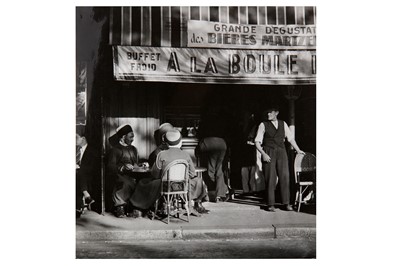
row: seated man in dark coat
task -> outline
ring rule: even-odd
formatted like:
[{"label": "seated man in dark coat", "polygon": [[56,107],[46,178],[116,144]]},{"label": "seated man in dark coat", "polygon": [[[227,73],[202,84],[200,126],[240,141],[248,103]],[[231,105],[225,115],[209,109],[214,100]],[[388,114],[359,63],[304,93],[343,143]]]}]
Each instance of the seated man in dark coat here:
[{"label": "seated man in dark coat", "polygon": [[126,206],[135,190],[136,182],[134,178],[133,170],[138,167],[138,153],[136,147],[131,145],[134,138],[134,134],[131,126],[126,125],[116,131],[118,132],[109,139],[118,139],[118,143],[114,144],[114,145],[110,152],[107,165],[108,175],[113,180],[115,184],[112,195],[115,210],[114,211],[115,216],[119,218],[125,217]]},{"label": "seated man in dark coat", "polygon": [[209,213],[202,205],[202,202],[207,201],[208,197],[207,193],[207,189],[202,179],[196,176],[195,167],[191,159],[189,154],[181,150],[182,142],[182,138],[180,132],[176,129],[169,131],[165,135],[165,141],[169,148],[158,153],[156,160],[151,169],[151,178],[147,179],[143,179],[139,182],[135,192],[131,199],[131,203],[136,207],[142,209],[148,209],[153,206],[156,200],[160,197],[161,183],[161,173],[163,168],[169,163],[177,159],[184,159],[188,161],[189,164],[190,200],[195,201],[194,210],[199,213]]}]

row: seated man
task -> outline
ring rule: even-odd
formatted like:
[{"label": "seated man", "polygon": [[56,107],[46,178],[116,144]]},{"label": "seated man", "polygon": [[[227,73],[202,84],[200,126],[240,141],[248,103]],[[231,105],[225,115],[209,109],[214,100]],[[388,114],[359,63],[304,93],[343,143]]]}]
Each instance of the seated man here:
[{"label": "seated man", "polygon": [[114,182],[115,184],[112,194],[112,198],[114,205],[114,213],[116,217],[121,218],[126,216],[126,206],[135,189],[136,183],[134,176],[133,170],[138,167],[138,153],[136,147],[131,145],[134,138],[134,134],[130,125],[126,125],[116,131],[118,132],[109,139],[116,139],[119,141],[113,147],[110,152],[107,165],[108,175]]},{"label": "seated man", "polygon": [[94,201],[89,193],[89,186],[91,182],[96,161],[96,156],[91,146],[89,146],[85,135],[80,128],[77,128],[76,135],[76,215],[78,219],[83,211],[84,207],[89,207]]},{"label": "seated man", "polygon": [[203,207],[202,202],[208,201],[208,194],[206,186],[202,179],[196,176],[194,164],[189,154],[185,152],[180,149],[182,145],[182,138],[181,133],[177,130],[171,130],[165,134],[165,140],[168,146],[168,150],[161,151],[158,155],[155,163],[152,168],[152,175],[156,178],[161,178],[162,167],[167,165],[171,162],[178,159],[183,159],[187,160],[189,164],[190,190],[190,200],[194,200],[194,210],[199,213],[206,213],[210,212]]},{"label": "seated man", "polygon": [[168,150],[168,146],[164,139],[167,132],[174,129],[174,127],[169,123],[163,123],[154,133],[154,137],[157,147],[154,151],[150,154],[148,162],[150,166],[151,167],[152,167],[157,157],[158,153],[164,150]]}]

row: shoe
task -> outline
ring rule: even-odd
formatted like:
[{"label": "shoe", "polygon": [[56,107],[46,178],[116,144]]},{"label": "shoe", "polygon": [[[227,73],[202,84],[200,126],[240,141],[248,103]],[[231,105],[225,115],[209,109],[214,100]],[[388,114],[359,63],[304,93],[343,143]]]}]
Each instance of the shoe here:
[{"label": "shoe", "polygon": [[95,201],[90,197],[86,197],[88,198],[83,198],[83,204],[82,209],[87,208],[89,210],[91,210],[91,203],[92,205]]},{"label": "shoe", "polygon": [[226,202],[230,200],[231,199],[231,195],[229,194],[227,194],[226,197],[222,197],[223,202]]},{"label": "shoe", "polygon": [[216,197],[215,199],[215,203],[219,203],[222,202],[222,198],[220,197]]},{"label": "shoe", "polygon": [[267,209],[267,211],[271,212],[275,212],[275,207],[273,206],[268,206]]},{"label": "shoe", "polygon": [[285,204],[284,210],[289,211],[293,211],[293,209],[291,205],[287,204],[286,206]]},{"label": "shoe", "polygon": [[143,214],[140,210],[136,209],[134,209],[132,213],[132,217],[134,218],[138,218],[143,216]]},{"label": "shoe", "polygon": [[154,215],[154,218],[156,216],[154,212],[155,211],[149,210],[148,209],[145,215],[147,217],[152,220]]},{"label": "shoe", "polygon": [[76,218],[80,218],[80,217],[82,213],[82,211],[80,210],[76,210]]},{"label": "shoe", "polygon": [[203,206],[201,202],[199,202],[199,206],[201,210],[200,214],[201,213],[203,213],[207,214],[211,211],[209,210],[208,210]]},{"label": "shoe", "polygon": [[201,213],[199,212],[194,208],[193,208],[190,214],[197,217],[201,217]]},{"label": "shoe", "polygon": [[84,198],[84,203],[87,207],[88,206],[95,202],[91,197],[87,197],[89,198]]},{"label": "shoe", "polygon": [[233,189],[229,189],[229,193],[228,191],[229,195],[229,199],[234,199],[235,195],[235,190]]},{"label": "shoe", "polygon": [[200,204],[202,203],[198,203],[196,204],[195,202],[195,206],[193,208],[195,211],[201,214],[208,214],[210,211],[204,208],[205,207]]},{"label": "shoe", "polygon": [[122,218],[126,217],[125,212],[124,206],[122,205],[118,206],[115,207],[114,215],[118,218]]}]

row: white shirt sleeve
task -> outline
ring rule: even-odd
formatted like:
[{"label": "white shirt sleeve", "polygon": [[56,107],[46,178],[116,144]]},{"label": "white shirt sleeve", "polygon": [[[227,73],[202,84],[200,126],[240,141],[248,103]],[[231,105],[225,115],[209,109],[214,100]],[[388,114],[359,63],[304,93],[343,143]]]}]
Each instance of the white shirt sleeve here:
[{"label": "white shirt sleeve", "polygon": [[258,128],[255,140],[255,142],[259,142],[262,143],[263,141],[264,134],[265,132],[265,128],[264,123],[260,123],[259,127]]},{"label": "white shirt sleeve", "polygon": [[284,122],[284,126],[285,136],[286,137],[288,142],[289,142],[294,139],[294,137],[293,133],[288,126],[286,122]]}]

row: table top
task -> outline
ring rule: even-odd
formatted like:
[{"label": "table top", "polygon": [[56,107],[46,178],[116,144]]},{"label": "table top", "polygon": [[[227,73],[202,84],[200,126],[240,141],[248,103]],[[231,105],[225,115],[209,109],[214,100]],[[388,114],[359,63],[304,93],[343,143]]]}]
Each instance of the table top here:
[{"label": "table top", "polygon": [[195,172],[204,172],[208,169],[207,168],[203,167],[197,167],[196,165],[195,170]]},{"label": "table top", "polygon": [[151,169],[147,167],[138,167],[140,168],[135,168],[130,172],[137,173],[147,173],[151,171]]}]

